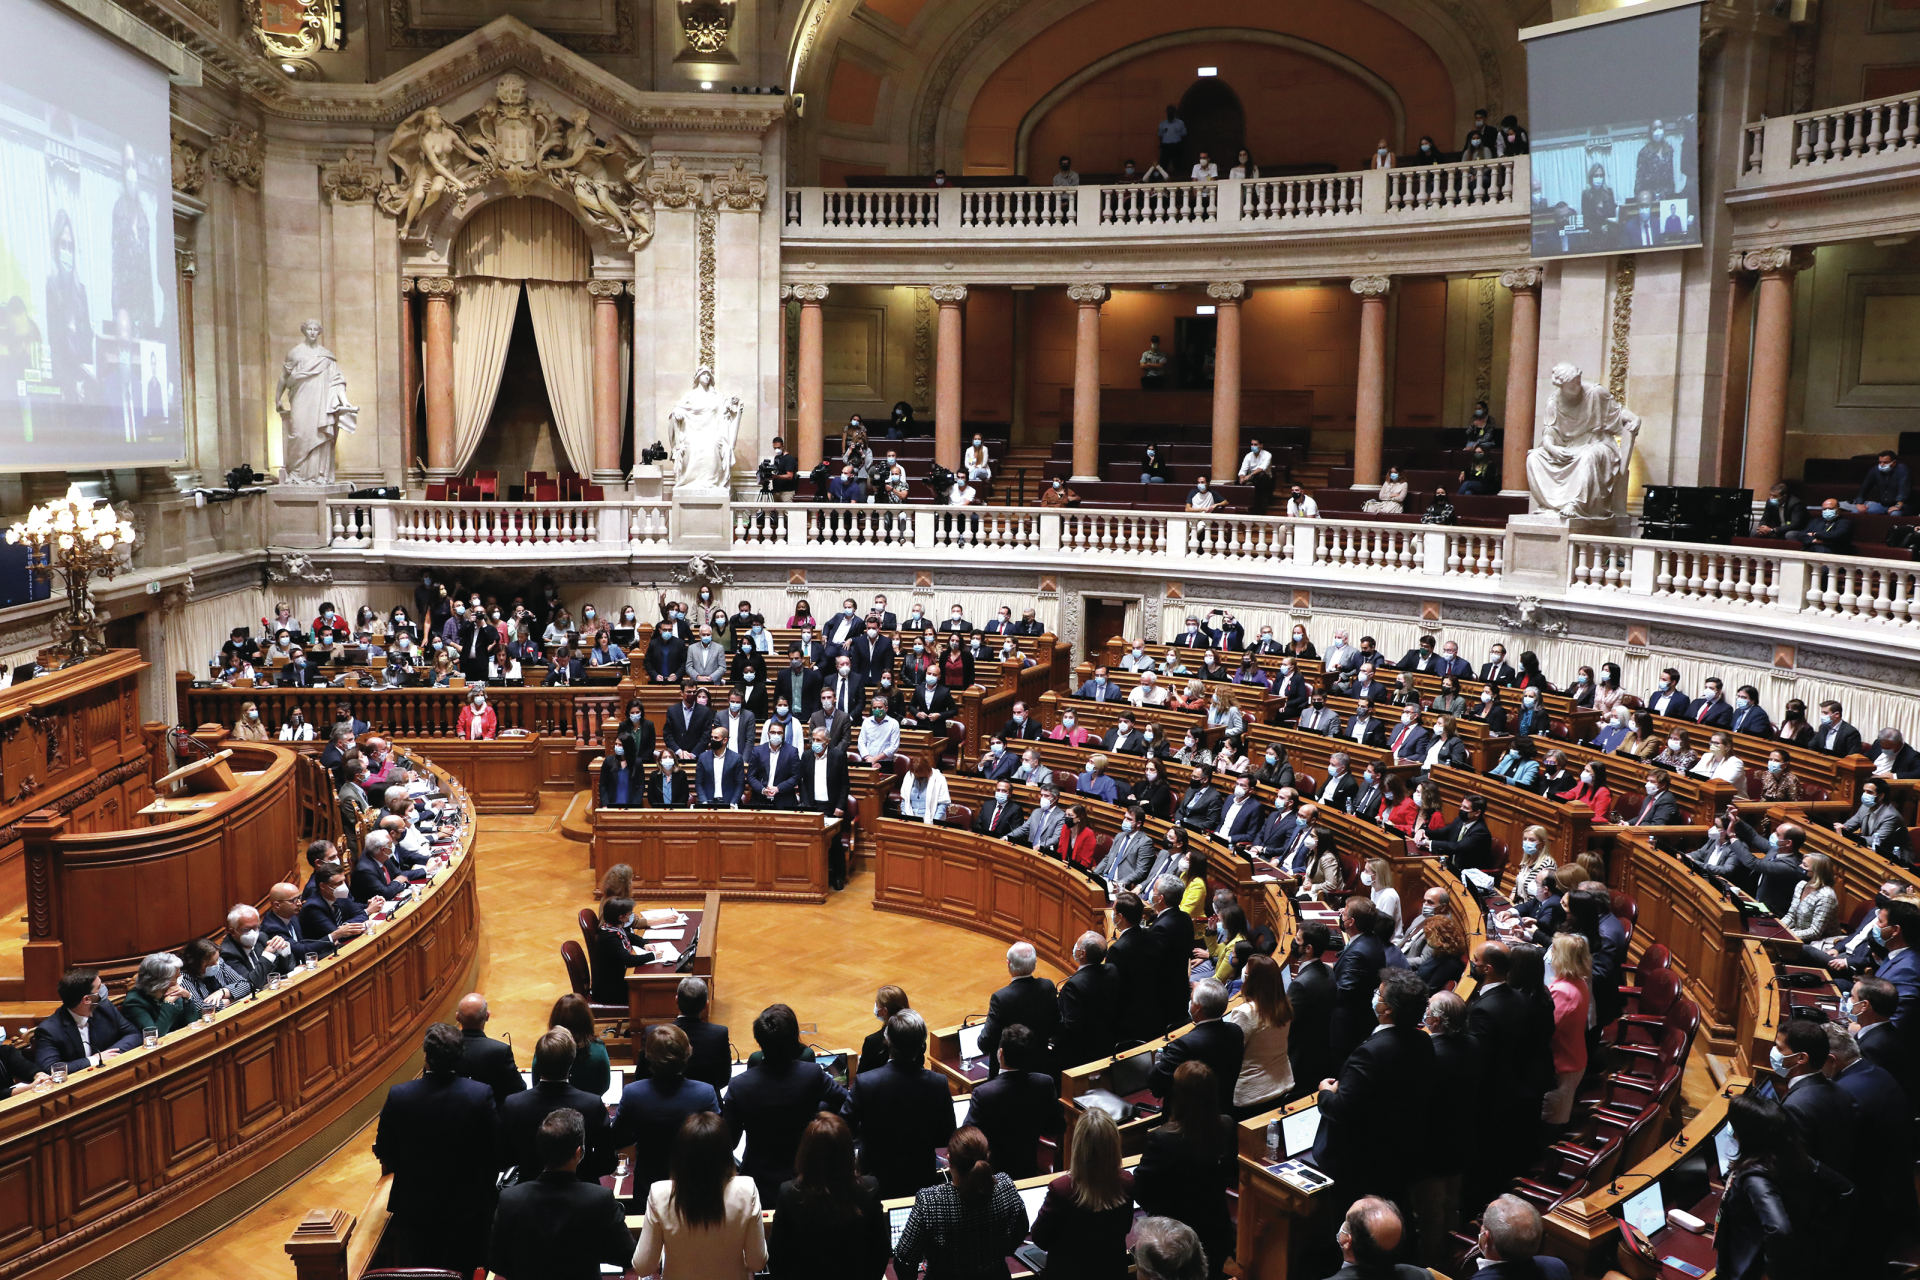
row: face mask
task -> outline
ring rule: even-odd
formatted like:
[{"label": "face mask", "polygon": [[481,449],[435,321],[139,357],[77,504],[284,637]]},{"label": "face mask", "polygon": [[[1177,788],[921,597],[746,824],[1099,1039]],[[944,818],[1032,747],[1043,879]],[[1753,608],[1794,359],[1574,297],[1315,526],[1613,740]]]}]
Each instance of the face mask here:
[{"label": "face mask", "polygon": [[615,751],[616,757],[624,757],[624,747],[616,745]]},{"label": "face mask", "polygon": [[930,687],[936,686],[939,682],[939,676],[935,673],[929,672],[926,678],[925,683]]},{"label": "face mask", "polygon": [[1586,785],[1592,785],[1594,781],[1594,776],[1590,771],[1581,773],[1581,782]]},{"label": "face mask", "polygon": [[1069,729],[1074,727],[1075,721],[1074,716],[1068,715],[1062,717],[1062,726]]},{"label": "face mask", "polygon": [[1685,740],[1677,737],[1668,739],[1668,748],[1674,751],[1680,751],[1684,749],[1685,745]]},{"label": "face mask", "polygon": [[1051,797],[1042,796],[1039,801],[1039,808],[1044,811],[1050,809],[1053,805],[1053,801]]},{"label": "face mask", "polygon": [[817,755],[823,755],[826,750],[826,743],[814,742],[812,746],[813,753]]},{"label": "face mask", "polygon": [[349,886],[343,884],[332,887],[331,894],[334,901],[346,901],[349,897]]},{"label": "face mask", "polygon": [[1436,908],[1433,904],[1423,902],[1420,915],[1424,919],[1430,918],[1436,913]]},{"label": "face mask", "polygon": [[261,933],[256,929],[246,931],[240,935],[239,941],[243,950],[250,952],[255,946]]},{"label": "face mask", "polygon": [[1864,808],[1871,809],[1878,805],[1878,797],[1873,795],[1862,795],[1861,802]]},{"label": "face mask", "polygon": [[1010,797],[1010,791],[1001,790],[996,792],[997,801],[1002,804],[1006,803]]},{"label": "face mask", "polygon": [[1777,1044],[1769,1049],[1769,1065],[1776,1075],[1784,1077],[1789,1073],[1785,1058]]},{"label": "face mask", "polygon": [[1777,775],[1783,771],[1783,763],[1779,761],[1768,761],[1767,768],[1769,773]]},{"label": "face mask", "polygon": [[1823,509],[1822,514],[1824,519],[1830,521],[1837,519],[1838,511],[1831,509]]},{"label": "face mask", "polygon": [[1768,847],[1770,851],[1777,852],[1779,848],[1779,839],[1777,835],[1770,834],[1768,838]]},{"label": "face mask", "polygon": [[1412,725],[1415,720],[1414,714],[1408,713],[1401,718],[1401,722],[1406,725]]},{"label": "face mask", "polygon": [[786,720],[790,714],[788,708],[784,707],[779,707],[776,712],[776,718],[782,720]]},{"label": "face mask", "polygon": [[1659,788],[1654,780],[1650,779],[1645,786],[1646,793],[1650,796],[1656,794]]},{"label": "face mask", "polygon": [[1871,938],[1874,943],[1884,946],[1885,941],[1882,929],[1877,920],[1871,927]]}]

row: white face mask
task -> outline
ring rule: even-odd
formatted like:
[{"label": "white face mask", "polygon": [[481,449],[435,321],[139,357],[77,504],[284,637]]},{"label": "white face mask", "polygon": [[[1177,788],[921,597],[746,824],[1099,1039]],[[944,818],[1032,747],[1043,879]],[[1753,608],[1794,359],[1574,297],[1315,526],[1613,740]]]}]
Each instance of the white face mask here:
[{"label": "white face mask", "polygon": [[243,950],[249,952],[253,950],[258,941],[260,934],[258,929],[243,931],[238,940]]}]

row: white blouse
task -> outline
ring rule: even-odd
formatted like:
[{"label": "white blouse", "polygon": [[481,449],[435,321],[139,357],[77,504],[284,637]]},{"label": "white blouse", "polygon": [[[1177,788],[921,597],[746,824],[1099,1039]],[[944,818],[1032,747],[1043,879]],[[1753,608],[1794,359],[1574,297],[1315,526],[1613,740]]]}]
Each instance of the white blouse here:
[{"label": "white blouse", "polygon": [[1288,1054],[1289,1025],[1274,1026],[1263,1023],[1251,1002],[1244,1002],[1228,1011],[1223,1020],[1240,1027],[1245,1039],[1245,1051],[1241,1071],[1234,1088],[1233,1103],[1237,1108],[1280,1096],[1294,1086],[1294,1078]]},{"label": "white blouse", "polygon": [[717,1227],[687,1228],[672,1207],[672,1183],[665,1180],[653,1183],[649,1189],[643,1230],[630,1265],[639,1276],[652,1276],[665,1255],[664,1280],[748,1280],[767,1264],[767,1254],[758,1191],[753,1179],[736,1175],[725,1188],[725,1218]]}]

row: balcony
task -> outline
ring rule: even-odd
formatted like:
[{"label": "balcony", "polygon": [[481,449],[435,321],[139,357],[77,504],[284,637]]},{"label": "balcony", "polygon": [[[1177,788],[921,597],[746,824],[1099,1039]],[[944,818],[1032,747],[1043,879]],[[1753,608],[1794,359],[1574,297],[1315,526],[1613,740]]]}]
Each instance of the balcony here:
[{"label": "balcony", "polygon": [[903,269],[940,267],[934,278],[977,284],[1068,282],[1095,272],[1118,278],[1205,282],[1227,274],[1242,278],[1307,278],[1352,275],[1359,264],[1378,272],[1454,271],[1510,265],[1528,257],[1528,160],[1523,156],[1492,161],[1300,177],[1110,186],[911,189],[790,188],[785,195],[782,234],[783,274],[788,282],[900,283]]},{"label": "balcony", "polygon": [[1746,126],[1738,181],[1726,198],[1734,219],[1734,245],[1740,249],[1880,237],[1920,230],[1920,94],[1907,94],[1767,120]]}]

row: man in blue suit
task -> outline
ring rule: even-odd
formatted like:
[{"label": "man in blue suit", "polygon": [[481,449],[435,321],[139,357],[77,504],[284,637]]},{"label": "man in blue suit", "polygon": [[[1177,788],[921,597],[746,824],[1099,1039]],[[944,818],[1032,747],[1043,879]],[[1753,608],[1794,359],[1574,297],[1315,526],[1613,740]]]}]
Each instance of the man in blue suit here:
[{"label": "man in blue suit", "polygon": [[1433,667],[1433,674],[1443,678],[1449,676],[1462,680],[1471,678],[1473,674],[1472,664],[1459,656],[1457,642],[1447,640],[1442,647],[1442,654]]},{"label": "man in blue suit", "polygon": [[1912,950],[1913,942],[1920,937],[1920,904],[1897,898],[1879,910],[1880,936],[1889,954],[1875,975],[1894,985],[1898,996],[1897,1006],[1890,1020],[1911,1054],[1920,1043],[1920,964]]},{"label": "man in blue suit", "polygon": [[747,784],[752,794],[752,802],[755,807],[782,809],[796,809],[799,777],[799,753],[782,738],[756,745],[747,755]]},{"label": "man in blue suit", "polygon": [[140,1044],[140,1032],[110,1003],[105,986],[93,969],[71,969],[59,980],[56,991],[62,1007],[37,1025],[33,1034],[32,1055],[36,1070],[49,1073],[62,1064],[71,1073],[102,1065]]},{"label": "man in blue suit", "polygon": [[1021,764],[1020,754],[1010,749],[1006,739],[1001,735],[995,735],[981,759],[979,771],[982,777],[992,781],[1011,779]]},{"label": "man in blue suit", "polygon": [[935,1149],[944,1146],[954,1131],[954,1110],[945,1077],[926,1066],[927,1027],[918,1013],[907,1008],[887,1019],[884,1030],[889,1057],[879,1068],[860,1072],[853,1084],[846,1115],[862,1145],[862,1167],[879,1180],[879,1194],[884,1197],[907,1196],[941,1181]]},{"label": "man in blue suit", "polygon": [[1490,1203],[1482,1216],[1478,1244],[1482,1259],[1475,1280],[1571,1280],[1566,1262],[1541,1251],[1544,1235],[1544,1224],[1537,1208],[1515,1195],[1502,1195]]},{"label": "man in blue suit", "polygon": [[1094,669],[1092,678],[1084,683],[1075,691],[1074,696],[1102,702],[1120,702],[1125,700],[1126,694],[1116,683],[1109,678],[1108,668],[1103,664]]},{"label": "man in blue suit", "polygon": [[[1427,998],[1425,981],[1406,969],[1368,975],[1364,985],[1343,983],[1340,974],[1354,975],[1348,960],[1358,944],[1370,943],[1376,967],[1382,950],[1369,913],[1362,930],[1343,952],[1336,970],[1334,1077],[1317,1082],[1321,1121],[1312,1152],[1312,1163],[1339,1183],[1345,1194],[1401,1196],[1414,1171],[1398,1151],[1401,1136],[1432,1125],[1434,1046],[1421,1025]],[[1350,1011],[1360,1038],[1343,1044],[1340,1023]],[[1342,931],[1352,932],[1343,916]]]},{"label": "man in blue suit", "polygon": [[425,1033],[425,1071],[421,1078],[394,1086],[382,1105],[373,1150],[384,1171],[394,1175],[388,1201],[396,1266],[439,1268],[468,1273],[484,1264],[496,1196],[496,1107],[491,1087],[457,1074],[465,1051],[461,1031],[449,1023],[434,1023]]},{"label": "man in blue suit", "polygon": [[1752,686],[1742,686],[1737,691],[1735,703],[1728,727],[1735,733],[1766,737],[1773,736],[1774,728],[1767,712],[1761,707],[1759,690]]},{"label": "man in blue suit", "polygon": [[742,801],[745,785],[745,770],[742,756],[728,748],[724,727],[715,723],[710,732],[710,746],[696,760],[695,780],[698,802],[703,805],[717,803],[735,807]]},{"label": "man in blue suit", "polygon": [[1861,1203],[1853,1219],[1856,1229],[1868,1237],[1861,1241],[1861,1258],[1883,1259],[1911,1236],[1919,1209],[1913,1178],[1913,1107],[1896,1077],[1864,1056],[1855,1038],[1841,1023],[1830,1022],[1822,1027],[1830,1042],[1826,1070],[1836,1086],[1852,1101],[1856,1133],[1861,1137],[1855,1148],[1853,1168],[1847,1171]]},{"label": "man in blue suit", "polygon": [[1387,746],[1397,760],[1423,762],[1432,741],[1432,732],[1422,725],[1420,711],[1415,707],[1409,706],[1402,713],[1400,724],[1392,729]]},{"label": "man in blue suit", "polygon": [[1252,841],[1261,829],[1264,817],[1263,807],[1254,796],[1249,778],[1241,777],[1235,784],[1234,791],[1224,804],[1220,821],[1213,834],[1232,845]]},{"label": "man in blue suit", "polygon": [[[1385,948],[1374,927],[1377,910],[1369,899],[1356,897],[1349,899],[1341,911],[1340,928],[1347,941],[1336,963],[1333,975],[1333,1006],[1329,1029],[1330,1058],[1337,1074],[1349,1055],[1367,1038],[1379,1021],[1373,1001],[1385,962]],[[1420,1009],[1412,1013],[1407,1024],[1418,1030],[1424,1007],[1424,999]]]},{"label": "man in blue suit", "polygon": [[1724,699],[1722,681],[1715,676],[1705,680],[1703,696],[1693,701],[1687,712],[1687,718],[1701,725],[1713,728],[1731,728],[1733,720],[1733,707]]},{"label": "man in blue suit", "polygon": [[1693,701],[1681,690],[1679,672],[1674,668],[1667,668],[1662,672],[1660,687],[1648,696],[1646,707],[1653,715],[1680,718],[1685,718]]}]

